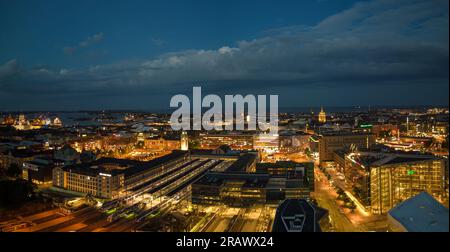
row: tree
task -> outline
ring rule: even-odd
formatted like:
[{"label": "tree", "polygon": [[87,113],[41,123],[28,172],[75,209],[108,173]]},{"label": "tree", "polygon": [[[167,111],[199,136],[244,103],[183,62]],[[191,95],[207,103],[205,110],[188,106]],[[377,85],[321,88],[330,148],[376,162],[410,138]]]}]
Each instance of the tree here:
[{"label": "tree", "polygon": [[352,214],[356,208],[356,206],[354,202],[352,201],[348,201],[350,202],[345,203],[344,207],[345,207],[352,210]]},{"label": "tree", "polygon": [[449,148],[449,144],[448,137],[442,144],[442,148],[444,149],[448,149]]},{"label": "tree", "polygon": [[35,197],[36,185],[26,180],[20,179],[16,179],[14,180],[4,180],[0,181],[0,205],[5,206],[12,206],[19,205]]},{"label": "tree", "polygon": [[306,156],[310,157],[311,153],[310,148],[306,147],[308,148],[305,148],[304,153]]},{"label": "tree", "polygon": [[337,200],[344,201],[345,201],[345,195],[341,194],[339,196],[338,194]]},{"label": "tree", "polygon": [[359,187],[354,186],[356,187],[353,187],[353,191],[356,197],[361,198],[363,197],[361,197],[362,191]]},{"label": "tree", "polygon": [[189,139],[189,140],[188,144],[190,149],[199,149],[200,147],[200,141],[195,139]]},{"label": "tree", "polygon": [[343,195],[346,193],[340,188],[337,188],[336,192],[338,193],[336,194]]},{"label": "tree", "polygon": [[18,165],[13,163],[14,164],[11,164],[6,173],[8,176],[13,177],[19,177],[21,175],[22,171]]}]

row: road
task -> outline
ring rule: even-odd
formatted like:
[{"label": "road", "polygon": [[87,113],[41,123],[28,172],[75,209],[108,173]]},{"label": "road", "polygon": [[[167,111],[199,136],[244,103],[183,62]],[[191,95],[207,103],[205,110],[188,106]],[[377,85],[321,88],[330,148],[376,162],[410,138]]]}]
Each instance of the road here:
[{"label": "road", "polygon": [[334,190],[330,185],[328,181],[321,171],[315,168],[315,188],[314,197],[317,201],[319,206],[328,210],[329,211],[329,215],[332,220],[334,231],[341,232],[363,232],[362,228],[356,226],[347,218],[345,214],[341,213],[335,199],[336,199],[337,195]]}]

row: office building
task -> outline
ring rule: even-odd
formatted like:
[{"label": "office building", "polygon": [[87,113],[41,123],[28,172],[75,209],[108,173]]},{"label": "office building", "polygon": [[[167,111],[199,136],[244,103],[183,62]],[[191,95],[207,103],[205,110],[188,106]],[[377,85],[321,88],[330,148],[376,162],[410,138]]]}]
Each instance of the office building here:
[{"label": "office building", "polygon": [[89,163],[83,163],[53,168],[53,186],[65,190],[81,194],[89,194],[96,197],[103,198],[114,198],[129,187],[137,185],[149,177],[159,172],[167,166],[176,164],[188,158],[188,153],[180,151],[176,151],[165,156],[148,161],[141,161],[110,158],[101,158]]},{"label": "office building", "polygon": [[270,164],[257,164],[256,172],[250,172],[251,169],[247,168],[249,163],[254,163],[248,154],[241,157],[227,169],[221,172],[213,171],[209,172],[202,178],[192,185],[192,203],[204,205],[217,205],[224,204],[232,206],[250,206],[256,204],[268,204],[277,205],[285,199],[310,199],[310,193],[314,187],[313,169],[310,163],[303,164],[291,162],[289,165],[280,163]]},{"label": "office building", "polygon": [[344,173],[348,187],[351,187],[355,197],[374,214],[384,214],[400,203],[422,192],[427,192],[437,199],[443,201],[447,197],[445,193],[445,160],[436,156],[401,153],[388,153],[362,152],[348,154],[346,157]]},{"label": "office building", "polygon": [[341,149],[357,148],[358,149],[370,149],[374,145],[375,141],[374,135],[369,133],[357,133],[338,131],[333,132],[328,132],[321,135],[319,142],[319,159],[320,163],[326,162],[333,161],[335,151]]}]

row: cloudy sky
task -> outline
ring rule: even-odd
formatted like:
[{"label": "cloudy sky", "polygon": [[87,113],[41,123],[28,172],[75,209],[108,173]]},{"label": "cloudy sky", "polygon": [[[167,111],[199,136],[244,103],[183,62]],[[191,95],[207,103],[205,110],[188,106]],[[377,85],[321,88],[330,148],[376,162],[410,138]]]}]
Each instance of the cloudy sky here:
[{"label": "cloudy sky", "polygon": [[280,107],[395,105],[448,105],[449,79],[449,25],[448,0],[390,0],[368,1],[330,0],[291,1],[241,0],[212,1],[208,0],[120,1],[44,1],[0,0],[0,110],[152,109],[168,109],[171,95],[190,94],[193,86],[202,86],[204,94],[278,94]]}]

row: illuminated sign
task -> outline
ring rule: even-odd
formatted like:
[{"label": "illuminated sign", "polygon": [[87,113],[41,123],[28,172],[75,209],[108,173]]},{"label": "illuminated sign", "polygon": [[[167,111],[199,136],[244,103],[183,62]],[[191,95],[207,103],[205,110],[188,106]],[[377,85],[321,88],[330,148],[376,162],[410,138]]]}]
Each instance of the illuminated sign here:
[{"label": "illuminated sign", "polygon": [[359,126],[362,128],[370,128],[374,126],[370,124],[369,124],[364,124]]},{"label": "illuminated sign", "polygon": [[408,170],[407,173],[407,175],[411,175],[410,176],[415,174],[415,171],[413,170]]},{"label": "illuminated sign", "polygon": [[110,174],[100,173],[99,174],[100,176],[104,176],[111,177],[111,175]]}]

